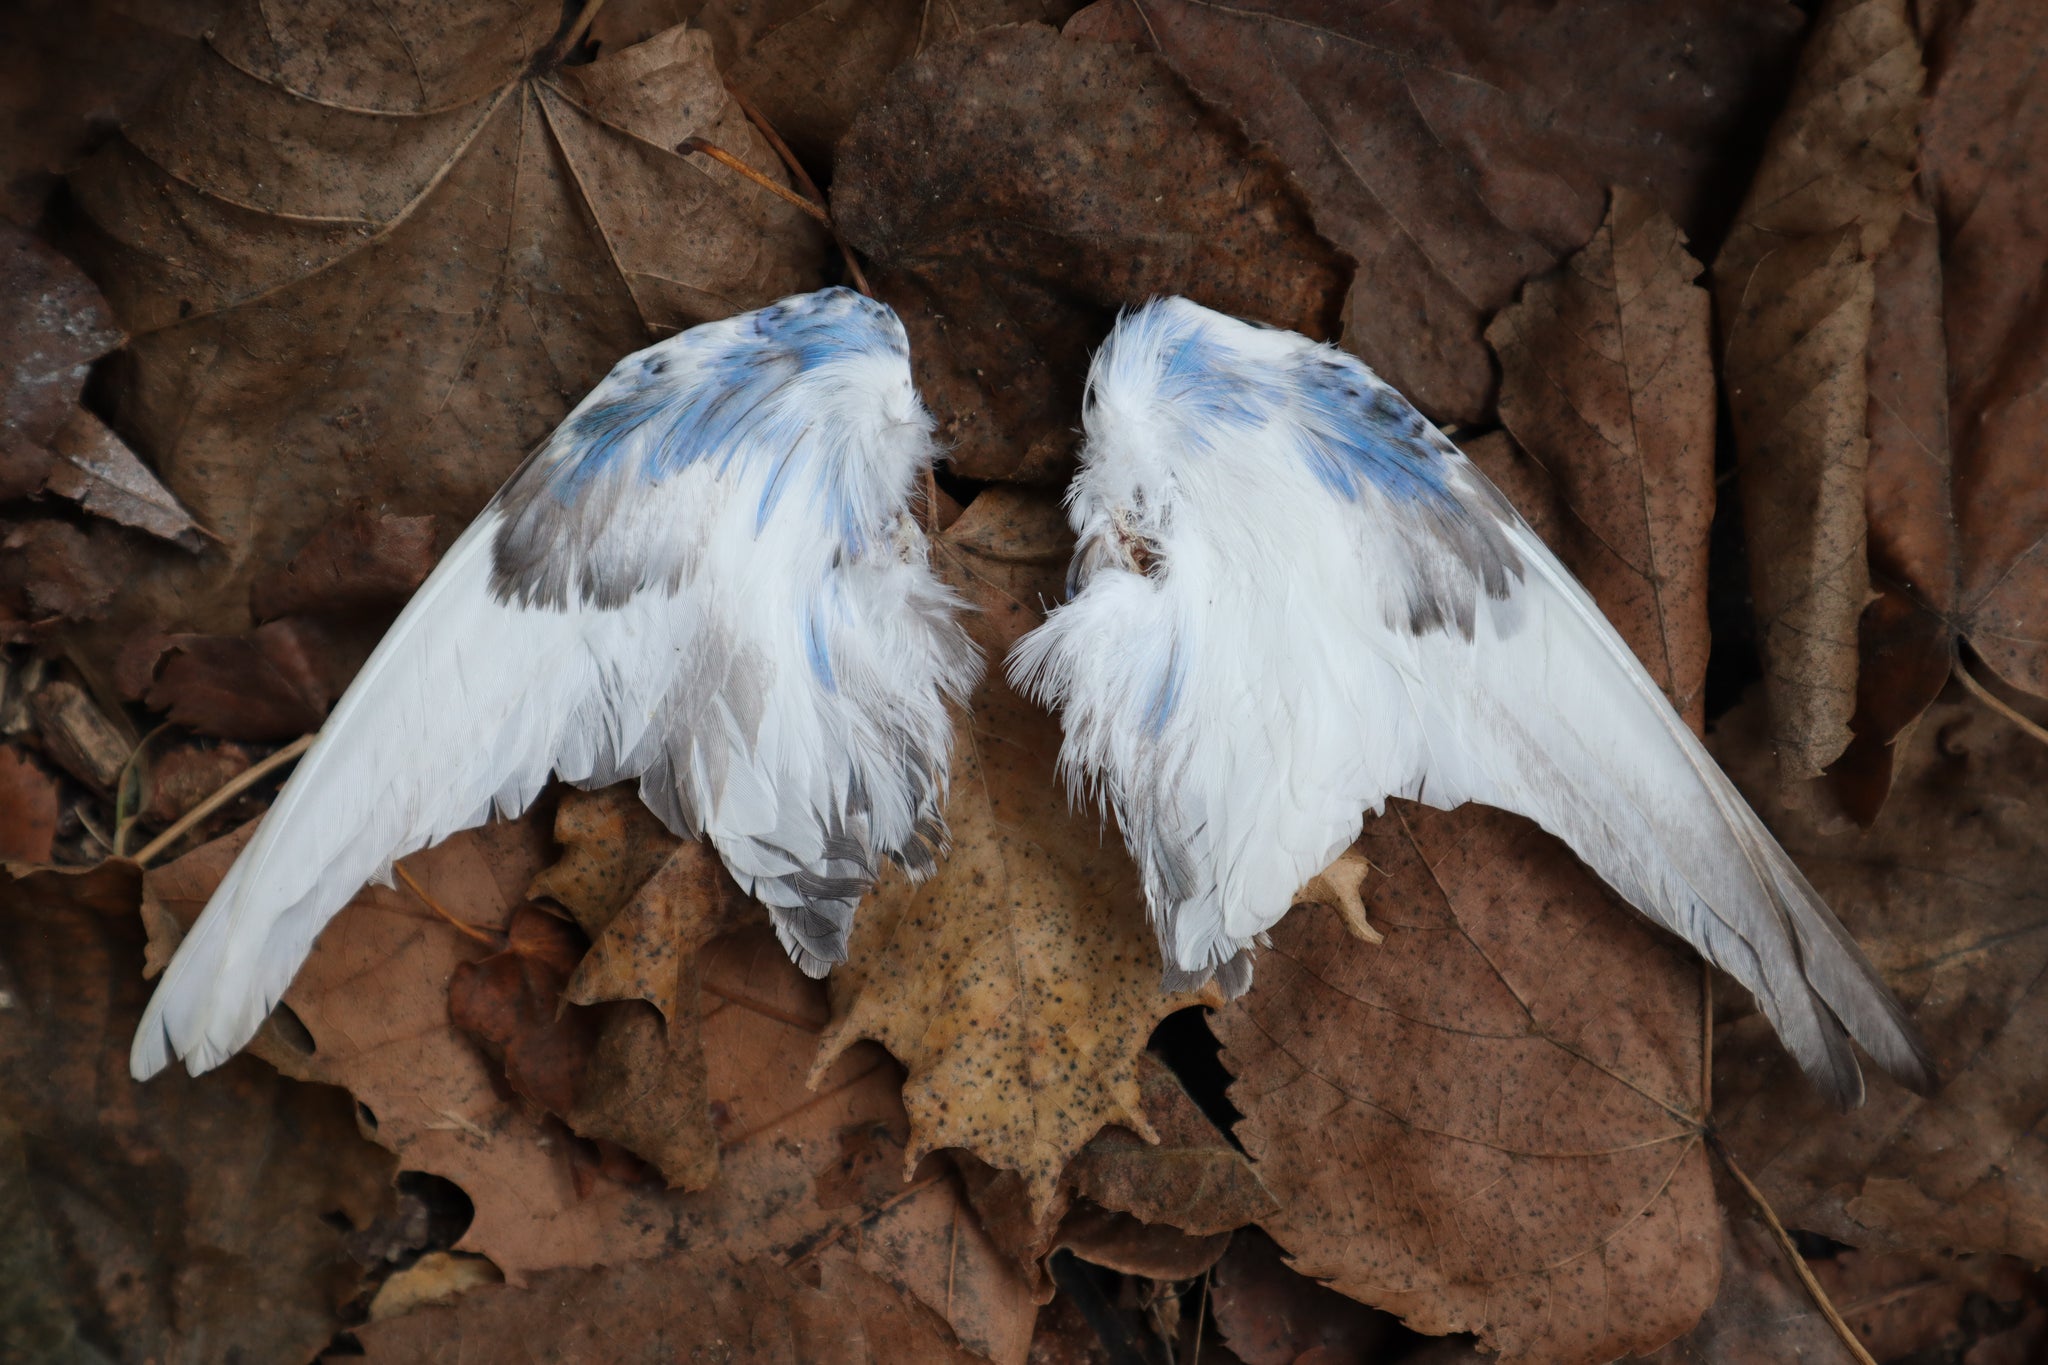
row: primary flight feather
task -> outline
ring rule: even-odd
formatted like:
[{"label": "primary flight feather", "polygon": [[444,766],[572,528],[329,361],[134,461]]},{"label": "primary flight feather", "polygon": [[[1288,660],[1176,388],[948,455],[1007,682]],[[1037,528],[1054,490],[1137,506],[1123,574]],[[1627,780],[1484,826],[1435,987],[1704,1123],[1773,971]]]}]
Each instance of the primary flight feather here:
[{"label": "primary flight feather", "polygon": [[1079,538],[1065,603],[1014,649],[1009,667],[1018,684],[1062,712],[1069,779],[1101,789],[1139,866],[1170,977],[1248,988],[1251,948],[1288,910],[1298,887],[1334,860],[1392,795],[1447,809],[1471,800],[1521,813],[1562,839],[1621,895],[1748,987],[1804,1071],[1838,1104],[1856,1104],[1864,1091],[1851,1036],[1890,1074],[1924,1091],[1932,1068],[1902,1011],[1853,941],[1691,733],[1590,598],[1476,467],[1364,364],[1335,348],[1169,298],[1122,317],[1093,361],[1084,411],[1086,441],[1068,505]]},{"label": "primary flight feather", "polygon": [[225,1060],[256,1033],[333,915],[371,878],[388,881],[393,860],[530,803],[552,775],[585,787],[638,778],[641,798],[680,837],[707,836],[739,883],[765,904],[792,959],[814,976],[843,959],[854,907],[887,859],[924,876],[941,851],[951,725],[946,703],[971,689],[980,660],[955,618],[960,603],[931,573],[908,499],[935,455],[930,418],[912,387],[906,335],[892,310],[844,289],[829,289],[687,331],[622,360],[534,453],[451,548],[358,675],[173,958],[144,1015],[130,1055],[133,1074],[145,1079],[179,1056],[195,1074]]}]

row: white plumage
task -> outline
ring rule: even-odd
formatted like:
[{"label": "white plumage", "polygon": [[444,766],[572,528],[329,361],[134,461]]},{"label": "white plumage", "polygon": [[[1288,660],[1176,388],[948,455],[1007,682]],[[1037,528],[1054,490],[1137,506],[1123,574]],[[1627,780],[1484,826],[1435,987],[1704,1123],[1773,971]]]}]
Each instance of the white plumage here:
[{"label": "white plumage", "polygon": [[137,1030],[130,1068],[145,1079],[178,1055],[195,1074],[226,1060],[258,1030],[328,922],[368,879],[389,880],[392,861],[489,818],[523,811],[552,775],[588,787],[639,777],[642,799],[681,837],[708,836],[737,880],[768,906],[791,957],[815,976],[843,957],[854,906],[886,857],[923,876],[941,851],[952,699],[972,688],[980,660],[953,616],[960,604],[927,568],[925,539],[906,510],[915,483],[934,457],[930,419],[912,388],[906,336],[892,311],[845,290],[827,290],[688,331],[622,360],[521,468],[448,552],[359,674],[172,960]]},{"label": "white plumage", "polygon": [[1063,764],[1076,785],[1099,784],[1139,865],[1171,979],[1220,977],[1233,994],[1250,985],[1250,949],[1289,909],[1295,890],[1336,858],[1390,795],[1448,808],[1473,800],[1521,813],[1559,837],[1626,899],[1748,986],[1798,1062],[1840,1104],[1862,1098],[1851,1035],[1893,1076],[1925,1089],[1932,1069],[1902,1012],[1846,932],[1682,722],[1587,594],[1464,455],[1354,357],[1294,334],[1250,325],[1175,298],[1122,317],[1090,371],[1082,468],[1068,495],[1078,543],[1068,602],[1014,649],[1009,670],[1020,685],[1064,712]]}]

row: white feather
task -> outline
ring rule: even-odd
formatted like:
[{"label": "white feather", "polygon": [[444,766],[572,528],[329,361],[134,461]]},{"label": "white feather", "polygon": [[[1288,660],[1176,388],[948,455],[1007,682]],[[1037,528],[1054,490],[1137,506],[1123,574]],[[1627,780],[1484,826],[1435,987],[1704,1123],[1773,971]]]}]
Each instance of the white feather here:
[{"label": "white feather", "polygon": [[[843,952],[844,920],[883,855],[925,872],[936,848],[951,726],[945,703],[970,688],[979,666],[905,508],[915,479],[931,460],[930,421],[912,391],[903,334],[892,313],[840,291],[827,291],[680,335],[622,361],[454,544],[365,665],[174,957],[143,1017],[130,1058],[139,1079],[181,1056],[195,1074],[226,1060],[259,1029],[328,922],[368,879],[389,879],[392,861],[533,800],[552,774],[587,787],[640,776],[643,798],[679,835],[707,834],[737,879],[771,907],[786,946],[814,974]],[[723,433],[686,459],[659,460],[680,422]],[[715,407],[741,386],[750,408]]]},{"label": "white feather", "polygon": [[[1894,1076],[1924,1086],[1932,1074],[1904,1016],[1846,933],[1677,716],[1596,605],[1476,468],[1353,358],[1290,333],[1254,327],[1174,299],[1121,319],[1091,371],[1086,449],[1069,501],[1087,585],[1012,653],[1011,675],[1064,712],[1064,762],[1077,784],[1097,783],[1120,814],[1170,966],[1198,977],[1231,965],[1238,980],[1258,936],[1285,916],[1297,888],[1336,858],[1390,795],[1448,808],[1473,800],[1521,813],[1562,839],[1621,895],[1749,986],[1799,1062],[1842,1103],[1863,1093],[1844,1027]],[[1353,457],[1354,468],[1317,462],[1331,448]]]}]

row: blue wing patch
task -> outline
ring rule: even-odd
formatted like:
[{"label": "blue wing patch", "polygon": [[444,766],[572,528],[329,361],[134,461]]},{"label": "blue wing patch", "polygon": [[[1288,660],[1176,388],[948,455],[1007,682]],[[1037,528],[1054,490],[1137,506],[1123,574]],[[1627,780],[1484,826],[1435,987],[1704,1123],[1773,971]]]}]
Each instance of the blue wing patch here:
[{"label": "blue wing patch", "polygon": [[[647,583],[608,579],[596,573],[579,552],[594,543],[619,499],[635,487],[658,483],[699,462],[716,461],[722,474],[740,457],[772,461],[755,510],[756,530],[765,525],[793,483],[797,458],[819,420],[818,404],[806,401],[800,381],[835,363],[881,356],[907,363],[908,341],[893,311],[848,289],[835,288],[786,299],[749,314],[696,328],[622,360],[509,482],[497,501],[506,518],[496,541],[494,586],[501,599],[561,608],[573,599],[603,607],[619,606]],[[852,509],[836,505],[823,510],[826,523],[842,534],[851,533]]]}]

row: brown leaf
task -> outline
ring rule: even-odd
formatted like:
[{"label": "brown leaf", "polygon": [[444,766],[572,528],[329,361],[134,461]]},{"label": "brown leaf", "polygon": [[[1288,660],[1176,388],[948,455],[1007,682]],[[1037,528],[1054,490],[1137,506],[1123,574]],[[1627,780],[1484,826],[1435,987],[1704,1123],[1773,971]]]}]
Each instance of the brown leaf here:
[{"label": "brown leaf", "polygon": [[[10,1305],[38,1294],[84,1328],[98,1358],[208,1365],[227,1359],[305,1360],[341,1326],[338,1310],[360,1289],[360,1274],[342,1251],[347,1225],[365,1227],[391,1205],[392,1160],[357,1135],[351,1104],[335,1090],[292,1083],[254,1060],[235,1060],[200,1084],[176,1075],[139,1087],[127,1076],[127,1052],[149,988],[138,973],[143,934],[135,913],[139,877],[131,864],[109,863],[87,874],[39,873],[0,883],[0,1017],[0,1092],[6,1095],[5,1137],[0,1137],[0,1200],[10,1207],[9,1246],[40,1242],[54,1250],[44,1286],[9,1278]],[[61,1353],[16,1355],[11,1313],[0,1336],[20,1360],[85,1358]]]},{"label": "brown leaf", "polygon": [[170,720],[206,735],[245,741],[281,741],[318,730],[332,701],[354,670],[334,662],[332,641],[316,623],[300,618],[269,622],[241,636],[178,635],[167,637],[144,699],[151,708],[167,711]]},{"label": "brown leaf", "polygon": [[159,825],[172,823],[251,765],[250,752],[236,744],[207,745],[179,745],[152,755],[146,752],[142,772],[143,794],[139,817],[144,820]]},{"label": "brown leaf", "polygon": [[1712,1192],[1701,1145],[1701,968],[1688,951],[1623,908],[1564,847],[1517,817],[1473,806],[1444,814],[1398,803],[1368,827],[1360,848],[1382,870],[1366,907],[1385,944],[1361,945],[1329,910],[1297,911],[1276,929],[1253,992],[1216,1018],[1234,1103],[1246,1116],[1236,1132],[1283,1211],[1263,1223],[1302,1270],[1431,1334],[1473,1330],[1506,1360],[1595,1361],[1658,1345],[1689,1326],[1713,1299],[1719,1264]]},{"label": "brown leaf", "polygon": [[1814,1273],[1866,1349],[1878,1360],[1951,1359],[1976,1364],[1990,1354],[1989,1343],[2027,1350],[2026,1359],[2038,1359],[2041,1348],[2048,1345],[2048,1316],[2041,1313],[2044,1285],[2038,1272],[2018,1258],[1872,1254],[1851,1248],[1813,1264]]},{"label": "brown leaf", "polygon": [[[1617,187],[1607,220],[1588,245],[1555,274],[1530,282],[1519,302],[1497,316],[1485,335],[1501,359],[1501,419],[1530,460],[1550,515],[1531,518],[1610,618],[1644,649],[1641,661],[1695,731],[1702,725],[1708,645],[1706,602],[1708,530],[1714,507],[1714,397],[1708,295],[1692,283],[1699,271],[1674,223],[1638,193]],[[1503,478],[1524,513],[1530,511],[1530,494]]]},{"label": "brown leaf", "polygon": [[55,459],[45,484],[45,490],[73,500],[89,512],[196,552],[204,543],[204,535],[189,514],[122,440],[94,415],[80,407],[48,443]]},{"label": "brown leaf", "polygon": [[524,1359],[572,1360],[588,1365],[664,1360],[729,1361],[757,1365],[897,1365],[910,1362],[965,1365],[979,1358],[961,1347],[942,1319],[840,1254],[820,1260],[821,1283],[815,1287],[770,1260],[727,1264],[702,1253],[618,1268],[551,1272],[524,1290],[503,1285],[472,1289],[454,1303],[367,1325],[357,1333],[369,1360],[420,1363]]},{"label": "brown leaf", "polygon": [[936,413],[956,471],[974,477],[1065,483],[1087,357],[1119,309],[1158,294],[1185,294],[1213,307],[1323,336],[1332,333],[1348,267],[1313,230],[1299,194],[1270,155],[1249,145],[1232,122],[1199,104],[1159,58],[1106,44],[1075,42],[1035,25],[997,29],[930,48],[900,67],[842,141],[833,207],[847,238],[873,261],[876,288],[905,318],[919,390]]},{"label": "brown leaf", "polygon": [[[93,621],[105,615],[123,583],[131,558],[113,529],[98,525],[84,529],[50,518],[17,523],[0,523],[0,630],[18,637],[68,621]],[[20,628],[9,630],[8,615],[20,622]]]},{"label": "brown leaf", "polygon": [[58,794],[55,782],[16,745],[0,746],[0,860],[34,864],[49,863],[58,815]]},{"label": "brown leaf", "polygon": [[[857,1180],[839,1169],[843,1132],[903,1126],[899,1073],[876,1048],[854,1048],[810,1090],[804,1082],[827,1012],[821,987],[791,966],[763,922],[712,944],[702,957],[702,1033],[710,1108],[720,1147],[716,1184],[698,1193],[665,1192],[656,1183],[583,1182],[559,1130],[499,1095],[491,1065],[449,1021],[447,983],[457,968],[491,952],[429,910],[410,890],[369,887],[329,925],[284,1001],[300,1024],[300,1041],[268,1025],[251,1049],[290,1075],[346,1086],[376,1141],[399,1154],[404,1167],[450,1178],[472,1197],[476,1216],[456,1249],[484,1254],[518,1287],[542,1271],[595,1264],[618,1265],[662,1255],[674,1247],[717,1247],[723,1259],[791,1258],[851,1235],[861,1264],[945,1316],[966,1344],[999,1361],[1022,1360],[1033,1310],[1027,1288],[961,1209],[957,1188],[935,1175],[906,1186],[901,1161],[868,1167]],[[535,816],[464,833],[405,861],[408,870],[443,909],[481,930],[503,930],[548,858],[542,822]],[[148,874],[146,907],[175,923],[193,920],[247,835],[247,829]]]},{"label": "brown leaf", "polygon": [[1934,1098],[1922,1099],[1886,1080],[1875,1080],[1866,1106],[1848,1115],[1832,1113],[1789,1069],[1763,1021],[1746,1010],[1716,1031],[1716,1115],[1725,1139],[1786,1222],[1867,1249],[1949,1249],[2048,1260],[2048,1151],[2038,1118],[2048,1104],[2048,1078],[2039,1062],[2048,1047],[2048,942],[2040,932],[2040,869],[2048,852],[2048,751],[1973,704],[1937,704],[1900,748],[1893,796],[1869,831],[1846,830],[1772,787],[1759,718],[1749,706],[1722,718],[1714,744],[1717,755],[1916,1016],[1944,1082]]},{"label": "brown leaf", "polygon": [[1213,1267],[1229,1245],[1231,1234],[1226,1232],[1197,1237],[1168,1225],[1149,1222],[1082,1201],[1061,1222],[1052,1242],[1053,1248],[1067,1250],[1086,1261],[1126,1275],[1173,1283],[1198,1277]]},{"label": "brown leaf", "polygon": [[1339,1359],[1368,1360],[1377,1358],[1394,1326],[1392,1320],[1289,1269],[1278,1246],[1257,1228],[1238,1232],[1216,1269],[1209,1304],[1224,1341],[1245,1365],[1290,1365],[1318,1348],[1333,1351]]},{"label": "brown leaf", "polygon": [[435,518],[371,514],[361,508],[326,524],[288,561],[281,574],[258,579],[252,590],[251,613],[259,622],[295,614],[343,613],[394,608],[403,603],[425,579],[435,563]]},{"label": "brown leaf", "polygon": [[1772,1365],[1791,1360],[1806,1365],[1853,1365],[1853,1359],[1798,1277],[1784,1248],[1760,1217],[1748,1195],[1717,1168],[1715,1184],[1722,1201],[1721,1290],[1714,1303],[1691,1330],[1647,1355],[1625,1357],[1668,1365]]},{"label": "brown leaf", "polygon": [[1163,1223],[1198,1236],[1223,1233],[1271,1215],[1279,1208],[1247,1160],[1200,1110],[1165,1065],[1147,1052],[1139,1060],[1142,1112],[1159,1142],[1149,1143],[1135,1133],[1116,1127],[1103,1129],[1076,1157],[1066,1172],[1076,1192],[1109,1209],[1124,1211],[1148,1223]]},{"label": "brown leaf", "polygon": [[1768,0],[1641,5],[1622,0],[1560,5],[1538,0],[1366,6],[1322,0],[1263,11],[1196,0],[1105,0],[1076,16],[1068,31],[1155,45],[1200,96],[1239,118],[1254,141],[1272,147],[1308,194],[1318,229],[1359,263],[1346,307],[1344,343],[1438,421],[1488,420],[1493,370],[1480,331],[1522,284],[1586,244],[1604,216],[1610,184],[1642,192],[1699,240],[1716,232],[1723,204],[1739,193],[1745,122],[1775,99],[1801,23],[1793,7]]},{"label": "brown leaf", "polygon": [[2048,657],[2038,626],[2038,605],[2048,597],[2048,485],[2038,456],[2045,377],[2036,281],[2046,260],[2032,168],[2048,153],[2048,122],[2032,93],[2044,19],[2036,6],[2003,0],[1972,7],[1930,52],[1932,88],[1922,123],[1921,191],[1877,267],[1870,373],[1868,504],[1872,569],[1881,597],[1864,618],[1856,742],[1846,762],[1859,780],[1849,802],[1862,820],[1873,817],[1889,782],[1891,744],[1939,694],[1962,640],[2007,683],[2035,695],[2048,695]]},{"label": "brown leaf", "polygon": [[402,516],[435,515],[443,538],[459,530],[524,455],[621,355],[671,331],[813,285],[822,239],[793,207],[710,162],[668,150],[697,133],[774,172],[773,156],[726,96],[703,35],[674,30],[588,65],[561,69],[544,54],[562,14],[550,0],[472,0],[391,17],[332,0],[276,12],[238,0],[164,98],[72,178],[96,272],[135,337],[117,424],[152,458],[169,489],[233,548],[189,562],[161,553],[125,594],[105,651],[141,627],[233,634],[247,626],[250,593],[333,518],[337,488],[353,503]]},{"label": "brown leaf", "polygon": [[535,906],[520,906],[512,913],[504,949],[479,961],[456,964],[449,983],[449,1017],[454,1026],[480,1041],[494,1055],[513,1090],[558,1116],[575,1110],[577,1089],[595,1041],[595,1021],[585,1010],[562,1010],[562,989],[584,952],[584,941],[574,927]]},{"label": "brown leaf", "polygon": [[[820,1074],[860,1038],[877,1039],[910,1070],[903,1097],[912,1122],[911,1162],[940,1147],[962,1147],[990,1165],[1023,1176],[1034,1213],[1049,1207],[1067,1162],[1107,1123],[1147,1134],[1136,1061],[1159,1018],[1203,998],[1162,991],[1158,953],[1133,870],[1119,842],[1099,837],[1094,815],[1072,811],[1054,762],[1059,745],[1057,722],[1013,693],[993,667],[956,728],[948,819],[954,848],[931,879],[919,886],[890,871],[860,909],[847,962],[829,978],[835,1014],[818,1053]],[[1023,582],[1035,581],[1047,597],[1056,592],[1065,556],[1025,559],[1044,547],[1021,536],[1008,552],[994,526],[1035,527],[1041,519],[1003,512],[1005,506],[1054,505],[1049,494],[989,489],[942,539],[935,559],[943,576],[973,603],[992,607],[966,619],[983,652],[1000,660]]]},{"label": "brown leaf", "polygon": [[1865,503],[1867,375],[1875,258],[1890,240],[1906,204],[1923,79],[1918,42],[1906,20],[1905,0],[1830,0],[1807,43],[1790,97],[1713,274],[1725,376],[1738,453],[1751,582],[1781,772],[1788,782],[1814,777],[1844,751],[1855,702],[1858,620],[1869,596]]},{"label": "brown leaf", "polygon": [[75,263],[13,224],[0,222],[0,297],[9,300],[4,324],[0,324],[0,499],[22,497],[40,489],[52,460],[47,444],[71,418],[92,362],[126,340],[97,289]]},{"label": "brown leaf", "polygon": [[729,0],[683,0],[673,21],[687,20],[711,36],[719,66],[810,166],[830,168],[833,148],[889,73],[919,50],[999,24],[1064,20],[1078,5],[1075,0],[960,0],[936,6],[921,0]]},{"label": "brown leaf", "polygon": [[111,129],[149,103],[164,80],[190,57],[200,35],[210,28],[219,5],[213,0],[17,0],[0,8],[0,121],[10,132],[0,143],[0,217],[25,227],[38,221],[58,180]]}]

